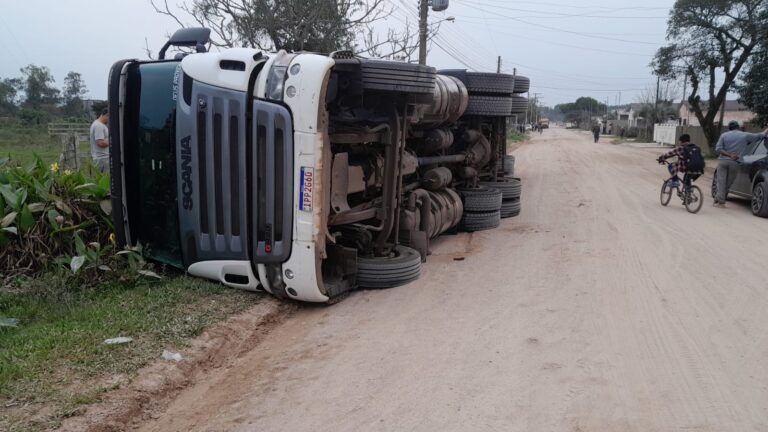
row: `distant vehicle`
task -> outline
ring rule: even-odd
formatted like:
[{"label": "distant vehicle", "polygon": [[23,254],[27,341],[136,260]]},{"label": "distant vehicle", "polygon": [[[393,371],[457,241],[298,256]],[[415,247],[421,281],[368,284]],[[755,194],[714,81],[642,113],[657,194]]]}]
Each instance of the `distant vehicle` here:
[{"label": "distant vehicle", "polygon": [[540,124],[542,129],[550,128],[549,127],[549,119],[547,118],[542,118],[539,123]]},{"label": "distant vehicle", "polygon": [[[741,198],[750,199],[752,213],[756,216],[768,218],[768,144],[764,138],[752,143],[748,146],[737,176],[731,187],[726,193],[726,197],[730,194]],[[715,171],[712,186],[712,196],[715,197],[717,192],[717,171]]]},{"label": "distant vehicle", "polygon": [[527,131],[531,131],[532,129],[532,125],[530,124],[526,124],[525,126],[525,130]]}]

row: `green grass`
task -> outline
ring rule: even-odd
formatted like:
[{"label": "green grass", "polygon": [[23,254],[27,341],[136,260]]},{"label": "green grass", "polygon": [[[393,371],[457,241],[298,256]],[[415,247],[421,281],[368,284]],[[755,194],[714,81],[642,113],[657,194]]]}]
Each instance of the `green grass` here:
[{"label": "green grass", "polygon": [[507,138],[508,142],[523,142],[529,139],[530,138],[528,133],[523,133],[515,131],[510,131],[508,134]]},{"label": "green grass", "polygon": [[[45,163],[51,163],[58,160],[61,152],[61,140],[57,137],[50,137],[47,132],[47,128],[33,127],[0,126],[0,158],[5,158],[10,157],[10,159],[24,165],[28,164],[34,161],[35,155],[39,156]],[[84,142],[80,144],[80,151],[84,153],[89,153],[89,142]]]},{"label": "green grass", "polygon": [[[0,416],[0,430],[42,430],[58,424],[63,418],[79,412],[86,405],[96,401],[114,384],[102,385],[109,377],[130,376],[141,367],[158,358],[165,347],[183,346],[188,339],[198,335],[208,326],[257,303],[262,299],[261,295],[226,288],[221,285],[187,277],[170,278],[155,284],[130,288],[118,286],[102,286],[96,289],[79,290],[63,287],[51,274],[44,278],[28,282],[18,289],[0,291],[0,317],[19,319],[18,327],[0,327],[0,405],[10,409]],[[103,340],[119,336],[133,337],[133,342],[121,345],[104,345]]]}]

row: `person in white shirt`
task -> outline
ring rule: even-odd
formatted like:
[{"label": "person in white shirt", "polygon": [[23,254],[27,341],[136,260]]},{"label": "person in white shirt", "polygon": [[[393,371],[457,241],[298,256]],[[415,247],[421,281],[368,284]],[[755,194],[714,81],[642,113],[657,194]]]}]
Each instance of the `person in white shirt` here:
[{"label": "person in white shirt", "polygon": [[109,158],[109,134],[107,125],[109,118],[108,109],[104,108],[99,117],[94,121],[90,127],[90,142],[91,154],[94,164],[102,173],[109,172],[110,167]]}]

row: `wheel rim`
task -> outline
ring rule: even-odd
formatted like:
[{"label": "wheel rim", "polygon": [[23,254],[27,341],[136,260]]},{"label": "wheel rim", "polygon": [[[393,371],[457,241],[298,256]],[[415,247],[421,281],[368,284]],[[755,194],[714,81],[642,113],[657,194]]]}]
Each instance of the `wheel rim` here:
[{"label": "wheel rim", "polygon": [[667,206],[669,202],[671,199],[672,193],[672,189],[670,186],[668,181],[665,181],[662,186],[660,196],[660,201],[663,206]]},{"label": "wheel rim", "polygon": [[756,214],[760,212],[762,208],[764,196],[763,189],[759,185],[754,188],[752,196],[751,205],[753,213]]},{"label": "wheel rim", "polygon": [[686,208],[690,213],[694,213],[698,212],[701,208],[703,204],[703,196],[701,190],[696,186],[691,186],[684,195],[684,203]]}]

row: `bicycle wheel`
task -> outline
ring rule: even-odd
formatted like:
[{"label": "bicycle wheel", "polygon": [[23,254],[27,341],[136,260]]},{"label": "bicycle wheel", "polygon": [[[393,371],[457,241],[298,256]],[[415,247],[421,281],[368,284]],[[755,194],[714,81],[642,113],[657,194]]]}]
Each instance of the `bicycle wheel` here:
[{"label": "bicycle wheel", "polygon": [[703,196],[702,192],[699,187],[694,185],[689,188],[684,192],[683,197],[683,201],[686,208],[688,212],[693,213],[697,213],[701,208],[703,204]]},{"label": "bicycle wheel", "polygon": [[667,206],[671,200],[673,188],[670,185],[668,180],[666,180],[663,184],[661,190],[660,197],[660,201],[662,206]]}]

